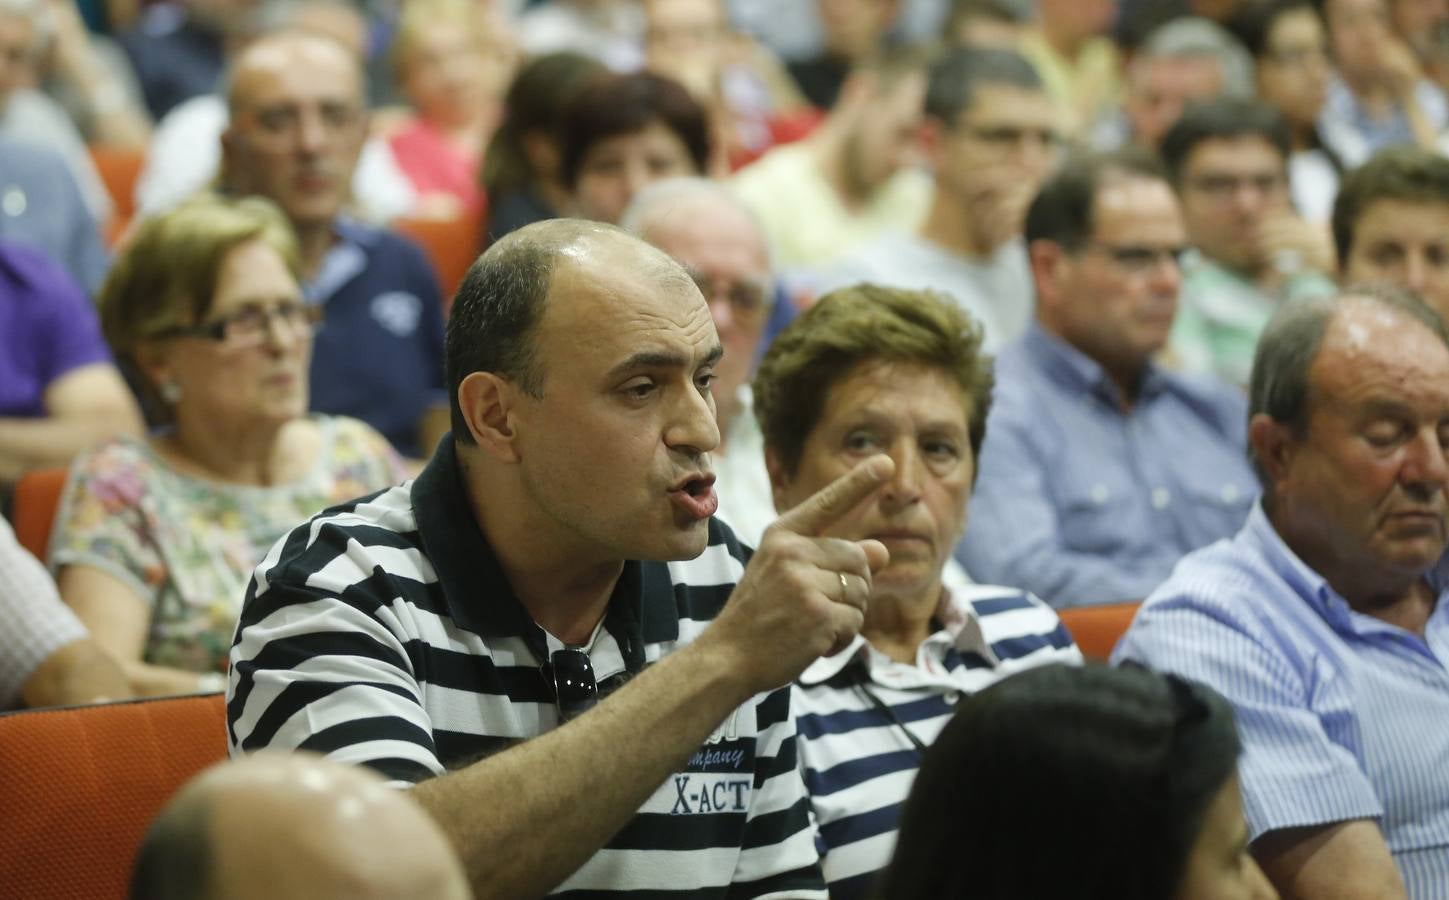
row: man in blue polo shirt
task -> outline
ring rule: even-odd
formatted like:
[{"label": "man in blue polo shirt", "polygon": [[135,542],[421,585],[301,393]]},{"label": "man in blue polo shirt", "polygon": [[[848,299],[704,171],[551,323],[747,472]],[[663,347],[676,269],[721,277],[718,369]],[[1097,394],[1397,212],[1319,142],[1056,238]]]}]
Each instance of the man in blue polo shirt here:
[{"label": "man in blue polo shirt", "polygon": [[1003,348],[972,508],[972,523],[956,555],[977,581],[1025,588],[1056,608],[1142,599],[1166,577],[1180,556],[1237,531],[1257,488],[1244,455],[1244,405],[1240,393],[1217,381],[1167,372],[1152,360],[1165,344],[1178,307],[1181,276],[1177,258],[1187,238],[1180,209],[1162,171],[1152,159],[1128,152],[1072,159],[1048,179],[1027,213],[1025,232],[1037,297],[1035,321],[1023,336]]},{"label": "man in blue polo shirt", "polygon": [[360,418],[376,427],[404,454],[425,455],[447,428],[446,396],[442,379],[443,318],[438,284],[420,248],[394,233],[365,226],[343,215],[356,164],[368,130],[361,63],[340,44],[317,34],[282,31],[257,40],[236,57],[228,83],[229,125],[222,138],[222,185],[231,193],[265,195],[284,210],[296,231],[302,253],[307,299],[326,306],[325,324],[315,340],[311,370],[312,409]]},{"label": "man in blue polo shirt", "polygon": [[1339,298],[1296,301],[1277,312],[1260,339],[1251,379],[1249,438],[1264,495],[1237,536],[1187,556],[1146,602],[1116,655],[1207,682],[1234,702],[1244,749],[1240,772],[1253,853],[1284,898],[1449,898],[1449,697],[1449,606],[1449,560],[1449,334],[1438,315],[1410,295],[1351,290]]}]

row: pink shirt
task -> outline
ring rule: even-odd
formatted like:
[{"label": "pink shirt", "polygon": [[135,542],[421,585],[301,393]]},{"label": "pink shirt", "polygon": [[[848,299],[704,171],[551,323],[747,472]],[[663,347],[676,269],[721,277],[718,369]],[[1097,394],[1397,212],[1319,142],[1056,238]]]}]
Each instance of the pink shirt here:
[{"label": "pink shirt", "polygon": [[398,165],[420,196],[432,193],[446,193],[457,197],[466,215],[480,216],[485,206],[485,198],[479,180],[480,159],[467,156],[451,145],[443,134],[421,119],[415,118],[389,137],[389,144]]}]

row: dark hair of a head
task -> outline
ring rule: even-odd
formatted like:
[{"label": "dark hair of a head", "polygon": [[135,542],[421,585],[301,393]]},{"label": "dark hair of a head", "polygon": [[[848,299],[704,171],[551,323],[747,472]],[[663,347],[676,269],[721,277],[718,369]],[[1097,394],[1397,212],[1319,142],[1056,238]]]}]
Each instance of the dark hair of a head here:
[{"label": "dark hair of a head", "polygon": [[877,886],[876,896],[893,900],[934,900],[945,897],[970,897],[974,900],[1161,900],[1174,895],[1209,804],[1234,772],[1240,747],[1229,704],[1209,687],[1134,667],[1051,665],[1015,675],[967,698],[927,753],[903,811],[895,855]]},{"label": "dark hair of a head", "polygon": [[1285,170],[1291,149],[1291,138],[1288,124],[1275,109],[1256,101],[1221,97],[1190,103],[1164,137],[1160,147],[1161,156],[1174,183],[1180,184],[1188,158],[1199,144],[1209,140],[1259,137],[1269,142],[1278,152]]},{"label": "dark hair of a head", "polygon": [[636,133],[655,123],[663,124],[680,139],[699,173],[705,171],[710,153],[710,132],[707,113],[682,85],[669,78],[649,73],[605,74],[589,81],[571,98],[559,128],[562,182],[570,188],[576,185],[584,159],[595,145],[608,138]]},{"label": "dark hair of a head", "polygon": [[209,823],[210,811],[208,804],[194,796],[186,796],[168,805],[152,823],[144,836],[134,864],[130,886],[130,900],[204,900],[211,895],[211,881],[214,864]]},{"label": "dark hair of a head", "polygon": [[541,397],[544,372],[536,354],[535,333],[540,321],[559,249],[566,241],[546,230],[541,231],[538,223],[519,230],[497,241],[470,266],[459,288],[447,323],[445,345],[445,380],[450,392],[451,429],[455,440],[464,444],[475,443],[458,403],[459,386],[471,372],[493,372],[516,383],[528,395]]},{"label": "dark hair of a head", "polygon": [[1095,210],[1097,197],[1105,183],[1111,178],[1124,177],[1166,181],[1164,169],[1150,153],[1135,147],[1109,153],[1078,153],[1068,158],[1043,184],[1028,209],[1024,225],[1024,237],[1028,244],[1040,240],[1051,241],[1070,251],[1078,249],[1093,236],[1095,225]]},{"label": "dark hair of a head", "polygon": [[[1410,292],[1388,285],[1370,284],[1344,286],[1336,296],[1301,298],[1282,304],[1270,319],[1260,336],[1255,352],[1249,384],[1249,418],[1264,413],[1276,422],[1287,424],[1295,438],[1305,438],[1312,411],[1309,373],[1329,326],[1346,301],[1369,301],[1419,323],[1431,331],[1448,348],[1449,330],[1439,313]],[[1252,461],[1264,488],[1266,501],[1271,502],[1271,485],[1259,460],[1255,456]]]},{"label": "dark hair of a head", "polygon": [[984,437],[994,377],[992,358],[982,351],[982,327],[945,295],[933,292],[859,284],[829,292],[789,324],[774,340],[760,362],[753,384],[754,411],[767,448],[778,453],[788,473],[797,471],[806,440],[820,420],[830,388],[862,365],[874,362],[908,363],[939,369],[960,387],[967,412],[968,435],[974,458],[978,459]]},{"label": "dark hair of a head", "polygon": [[1388,200],[1449,206],[1449,159],[1436,152],[1408,146],[1397,146],[1380,150],[1362,165],[1346,174],[1342,180],[1332,213],[1332,231],[1339,259],[1346,262],[1353,247],[1355,233],[1360,217],[1377,201]]},{"label": "dark hair of a head", "polygon": [[928,71],[928,85],[924,105],[925,114],[942,122],[948,128],[954,128],[961,117],[970,107],[979,88],[984,85],[1003,85],[1029,90],[1043,90],[1042,80],[1033,65],[1021,54],[1011,50],[991,48],[959,47],[947,51],[933,62]]},{"label": "dark hair of a head", "polygon": [[593,58],[578,53],[556,52],[533,58],[518,71],[504,98],[504,115],[487,148],[481,175],[483,184],[489,194],[526,189],[539,177],[529,160],[524,147],[526,136],[540,134],[552,137],[558,132],[567,104],[586,82],[604,71],[603,65]]}]

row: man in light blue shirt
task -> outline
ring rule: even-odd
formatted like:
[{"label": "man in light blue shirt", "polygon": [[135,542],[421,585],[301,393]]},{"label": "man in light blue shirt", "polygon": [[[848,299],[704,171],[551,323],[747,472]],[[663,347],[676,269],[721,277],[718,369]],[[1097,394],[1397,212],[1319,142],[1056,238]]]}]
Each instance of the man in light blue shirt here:
[{"label": "man in light blue shirt", "polygon": [[1181,555],[1238,530],[1258,489],[1244,454],[1246,410],[1241,396],[1221,383],[1172,375],[1150,361],[1166,342],[1176,309],[1181,275],[1176,261],[1186,238],[1177,200],[1157,164],[1130,152],[1072,160],[1048,180],[1027,214],[1026,232],[1037,295],[1036,321],[1024,336],[1004,349],[997,362],[997,385],[972,506],[973,523],[956,555],[977,581],[1026,588],[1057,608],[1142,599],[1164,579]]},{"label": "man in light blue shirt", "polygon": [[1409,295],[1352,290],[1340,298],[1297,301],[1277,312],[1264,332],[1252,371],[1249,436],[1264,495],[1236,537],[1189,555],[1147,601],[1114,657],[1181,673],[1214,686],[1234,703],[1244,748],[1240,772],[1253,853],[1285,898],[1449,899],[1449,610],[1449,576],[1449,334],[1438,315]]}]

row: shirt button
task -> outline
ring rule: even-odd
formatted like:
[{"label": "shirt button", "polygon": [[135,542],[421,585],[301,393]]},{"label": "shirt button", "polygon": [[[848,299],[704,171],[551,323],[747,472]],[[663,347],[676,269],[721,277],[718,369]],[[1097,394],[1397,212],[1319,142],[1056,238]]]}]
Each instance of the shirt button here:
[{"label": "shirt button", "polygon": [[1170,492],[1165,488],[1159,487],[1153,489],[1151,493],[1151,503],[1154,508],[1160,510],[1167,508],[1170,502]]},{"label": "shirt button", "polygon": [[0,201],[0,206],[6,215],[17,217],[23,214],[27,208],[28,204],[26,195],[21,188],[13,186],[5,191]]},{"label": "shirt button", "polygon": [[1107,487],[1103,484],[1099,483],[1092,486],[1089,493],[1089,496],[1092,502],[1098,505],[1104,504],[1110,496]]},{"label": "shirt button", "polygon": [[1221,499],[1226,504],[1230,504],[1236,502],[1240,496],[1238,488],[1235,484],[1229,483],[1222,486]]},{"label": "shirt button", "polygon": [[955,705],[960,699],[961,695],[959,691],[953,691],[949,691],[944,695],[945,699],[948,704]]}]

